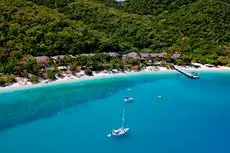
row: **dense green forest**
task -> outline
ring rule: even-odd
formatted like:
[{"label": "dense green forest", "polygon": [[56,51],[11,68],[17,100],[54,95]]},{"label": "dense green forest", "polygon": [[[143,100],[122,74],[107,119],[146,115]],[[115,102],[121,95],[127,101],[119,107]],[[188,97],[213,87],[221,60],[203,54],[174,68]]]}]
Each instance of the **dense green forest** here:
[{"label": "dense green forest", "polygon": [[214,64],[225,65],[230,65],[230,0],[127,0],[122,3],[118,3],[114,0],[0,0],[0,73],[7,74],[11,74],[17,68],[21,61],[30,55],[35,56],[46,55],[48,56],[66,54],[70,54],[74,55],[84,53],[116,52],[123,53],[134,51],[139,52],[158,52],[181,53],[184,59]]}]

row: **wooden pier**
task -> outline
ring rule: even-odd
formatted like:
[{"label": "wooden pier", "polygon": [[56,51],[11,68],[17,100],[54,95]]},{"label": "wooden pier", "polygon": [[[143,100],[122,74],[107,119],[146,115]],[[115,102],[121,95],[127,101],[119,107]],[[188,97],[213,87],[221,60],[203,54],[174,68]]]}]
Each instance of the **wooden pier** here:
[{"label": "wooden pier", "polygon": [[179,66],[174,66],[174,69],[183,74],[191,79],[198,79],[201,78],[197,75],[193,75],[192,73],[186,71],[181,68],[177,67]]}]

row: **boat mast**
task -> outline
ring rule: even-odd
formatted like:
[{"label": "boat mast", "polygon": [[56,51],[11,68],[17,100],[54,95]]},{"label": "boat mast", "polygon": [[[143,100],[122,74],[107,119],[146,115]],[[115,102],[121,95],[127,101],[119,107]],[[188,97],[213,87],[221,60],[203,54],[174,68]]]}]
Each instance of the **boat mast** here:
[{"label": "boat mast", "polygon": [[123,113],[122,122],[122,126],[121,126],[123,129],[124,125],[125,117],[124,119],[125,113],[125,109],[123,109]]}]

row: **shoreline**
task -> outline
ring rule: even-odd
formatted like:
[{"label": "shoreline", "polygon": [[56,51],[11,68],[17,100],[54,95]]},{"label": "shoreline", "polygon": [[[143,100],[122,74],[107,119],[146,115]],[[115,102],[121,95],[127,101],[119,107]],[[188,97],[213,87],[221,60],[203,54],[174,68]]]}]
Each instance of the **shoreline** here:
[{"label": "shoreline", "polygon": [[[57,79],[53,81],[43,80],[38,83],[34,84],[33,84],[26,79],[24,78],[19,78],[26,82],[16,82],[11,85],[3,87],[0,87],[0,93],[14,91],[39,87],[50,86],[60,84],[73,83],[83,81],[98,79],[104,78],[108,78],[119,77],[148,74],[153,74],[172,73],[178,73],[176,70],[172,69],[168,69],[164,67],[159,67],[159,69],[154,71],[152,66],[149,66],[142,70],[138,71],[127,71],[123,72],[119,71],[115,72],[109,71],[93,72],[93,76],[88,76],[86,75],[82,72],[76,73],[76,75],[70,75],[64,74],[64,78],[57,78]],[[205,67],[197,68],[186,66],[188,67],[182,66],[181,67],[181,68],[187,71],[202,72],[230,72],[230,68],[228,67],[220,66],[222,67],[211,67],[213,68]]]}]

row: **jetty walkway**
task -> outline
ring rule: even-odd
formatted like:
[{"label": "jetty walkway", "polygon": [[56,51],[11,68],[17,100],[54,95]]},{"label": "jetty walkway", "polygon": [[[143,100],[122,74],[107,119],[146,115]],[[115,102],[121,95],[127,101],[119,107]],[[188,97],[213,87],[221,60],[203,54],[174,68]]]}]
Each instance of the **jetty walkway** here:
[{"label": "jetty walkway", "polygon": [[188,72],[181,68],[177,66],[174,66],[174,69],[183,74],[191,79],[199,79],[201,78],[197,75],[191,74],[193,73]]}]

